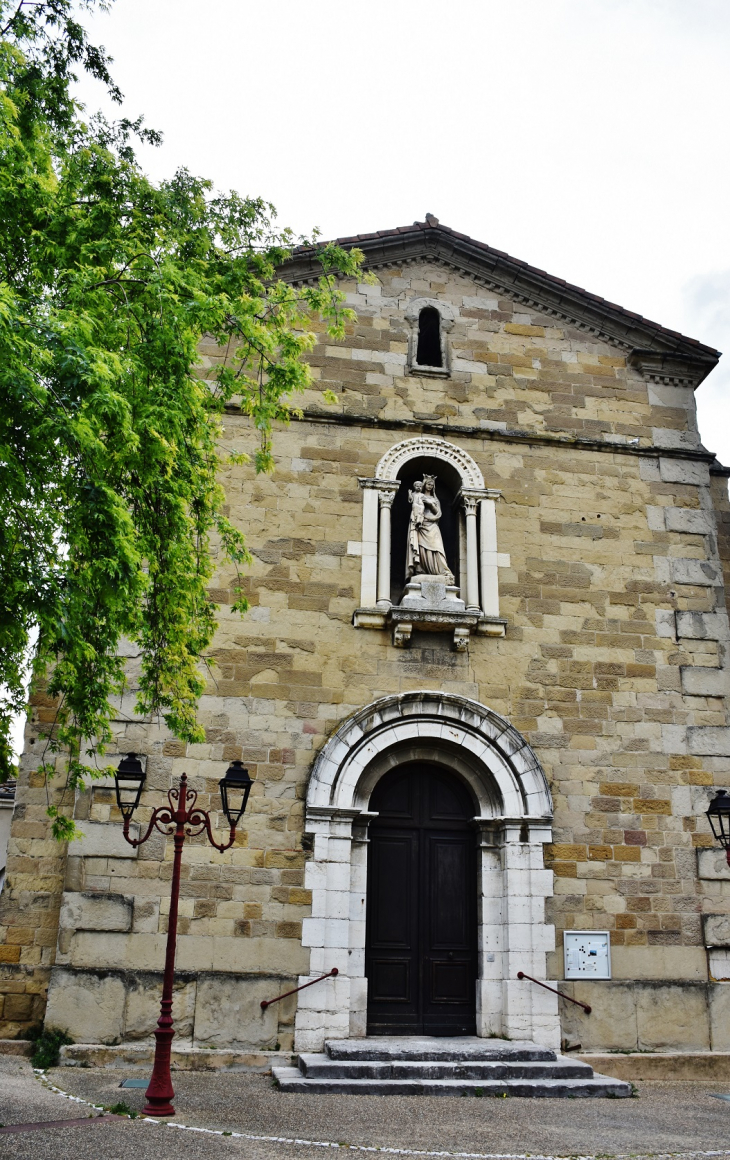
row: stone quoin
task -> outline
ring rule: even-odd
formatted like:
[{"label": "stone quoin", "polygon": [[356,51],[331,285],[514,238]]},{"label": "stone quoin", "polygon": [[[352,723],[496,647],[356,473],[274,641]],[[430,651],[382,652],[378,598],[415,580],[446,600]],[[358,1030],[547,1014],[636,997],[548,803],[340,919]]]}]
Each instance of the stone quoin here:
[{"label": "stone quoin", "polygon": [[[276,472],[269,478],[237,463],[221,470],[231,518],[246,532],[254,560],[245,580],[250,612],[232,614],[234,575],[222,568],[210,591],[219,608],[210,679],[199,710],[207,741],[187,747],[134,712],[135,654],[128,647],[130,683],[115,722],[116,754],[142,754],[147,776],[134,831],[184,770],[204,809],[221,809],[216,787],[228,761],[241,759],[255,781],[235,845],[223,855],[192,839],[183,857],[174,1016],[179,1044],[231,1050],[321,1052],[326,1041],[456,1026],[456,1035],[532,1040],[551,1052],[563,1043],[589,1050],[730,1051],[730,871],[703,817],[712,793],[730,782],[727,582],[730,555],[727,471],[700,442],[693,394],[718,361],[719,353],[448,228],[429,215],[425,223],[342,240],[363,250],[374,284],[342,283],[357,319],[335,343],[319,321],[302,414],[275,434]],[[94,781],[74,802],[82,839],[62,847],[52,840],[38,764],[53,705],[38,691],[29,716],[0,907],[0,1037],[20,1037],[44,1019],[79,1043],[150,1043],[159,1004],[173,850],[161,834],[137,850],[124,843],[111,781]],[[563,932],[609,932],[611,978],[599,977],[577,942],[567,979]],[[254,452],[257,437],[246,416],[230,406],[222,439],[229,451]],[[296,251],[283,270],[292,283],[317,278],[314,251]],[[548,982],[591,1006],[590,1015],[517,974]],[[338,973],[263,1010],[260,1003],[336,969]],[[201,374],[219,365],[225,353],[204,342]]]}]

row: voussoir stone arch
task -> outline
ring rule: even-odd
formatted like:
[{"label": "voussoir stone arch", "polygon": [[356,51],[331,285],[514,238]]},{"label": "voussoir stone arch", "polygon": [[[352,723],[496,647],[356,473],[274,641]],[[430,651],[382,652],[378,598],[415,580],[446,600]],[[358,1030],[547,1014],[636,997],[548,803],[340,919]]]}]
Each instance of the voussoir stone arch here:
[{"label": "voussoir stone arch", "polygon": [[422,310],[429,307],[436,310],[440,317],[442,327],[447,331],[452,329],[457,316],[455,309],[449,304],[438,299],[426,297],[417,297],[409,301],[405,311],[405,319],[412,324],[417,323]]},{"label": "voussoir stone arch", "polygon": [[306,810],[351,813],[366,810],[373,780],[368,771],[382,770],[389,754],[422,752],[448,759],[449,752],[462,755],[463,771],[479,803],[480,815],[484,820],[501,818],[549,821],[552,817],[552,801],[548,783],[538,758],[523,736],[496,712],[477,702],[458,695],[441,692],[410,692],[381,698],[347,717],[330,737],[314,762],[308,788]]},{"label": "voussoir stone arch", "polygon": [[402,441],[390,448],[378,462],[375,479],[397,481],[398,473],[407,462],[416,458],[431,457],[440,459],[452,465],[460,476],[464,488],[484,488],[484,479],[482,473],[474,459],[463,449],[441,438],[429,436],[421,436]]}]

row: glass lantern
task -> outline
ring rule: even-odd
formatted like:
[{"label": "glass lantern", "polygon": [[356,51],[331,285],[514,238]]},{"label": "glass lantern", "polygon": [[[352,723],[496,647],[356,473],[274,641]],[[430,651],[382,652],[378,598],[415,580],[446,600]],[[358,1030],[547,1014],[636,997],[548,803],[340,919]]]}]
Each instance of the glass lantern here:
[{"label": "glass lantern", "polygon": [[219,781],[223,810],[231,828],[235,828],[244,813],[253,782],[240,760],[231,761],[224,777]]},{"label": "glass lantern", "polygon": [[115,775],[116,796],[119,809],[125,819],[129,820],[139,803],[146,776],[139,759],[135,753],[128,753],[120,762]]}]

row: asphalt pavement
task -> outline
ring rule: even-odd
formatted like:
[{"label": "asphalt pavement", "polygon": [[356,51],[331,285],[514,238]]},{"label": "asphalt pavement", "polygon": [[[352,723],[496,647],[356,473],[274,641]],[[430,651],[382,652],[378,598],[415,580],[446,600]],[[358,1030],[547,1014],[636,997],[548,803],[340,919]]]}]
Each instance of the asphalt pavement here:
[{"label": "asphalt pavement", "polygon": [[730,1102],[713,1097],[730,1091],[708,1083],[639,1083],[637,1098],[630,1100],[340,1096],[290,1095],[279,1092],[270,1077],[241,1073],[174,1072],[176,1116],[171,1124],[139,1118],[99,1119],[121,1100],[132,1110],[142,1112],[144,1090],[119,1088],[122,1080],[142,1075],[130,1069],[58,1068],[39,1078],[27,1060],[0,1056],[0,1121],[4,1126],[43,1123],[44,1127],[0,1133],[0,1157],[18,1160],[159,1160],[163,1158],[215,1160],[245,1156],[251,1160],[323,1160],[334,1153],[359,1152],[364,1160],[371,1151],[408,1155],[467,1153],[472,1157],[602,1157],[712,1156],[730,1158]]}]

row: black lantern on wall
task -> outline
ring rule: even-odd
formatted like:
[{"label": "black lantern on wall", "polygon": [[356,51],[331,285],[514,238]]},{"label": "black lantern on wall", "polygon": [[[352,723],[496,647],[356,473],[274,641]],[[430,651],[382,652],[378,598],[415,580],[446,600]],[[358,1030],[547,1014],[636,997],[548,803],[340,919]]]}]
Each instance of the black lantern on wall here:
[{"label": "black lantern on wall", "polygon": [[135,753],[128,753],[120,762],[115,775],[115,781],[117,804],[124,818],[129,820],[139,803],[146,776],[139,759]]},{"label": "black lantern on wall", "polygon": [[223,809],[229,824],[233,828],[237,825],[245,810],[253,782],[240,760],[231,761],[224,777],[219,783]]},{"label": "black lantern on wall", "polygon": [[727,862],[730,867],[730,796],[725,789],[720,789],[712,800],[707,811],[707,815],[714,837],[726,849]]}]

